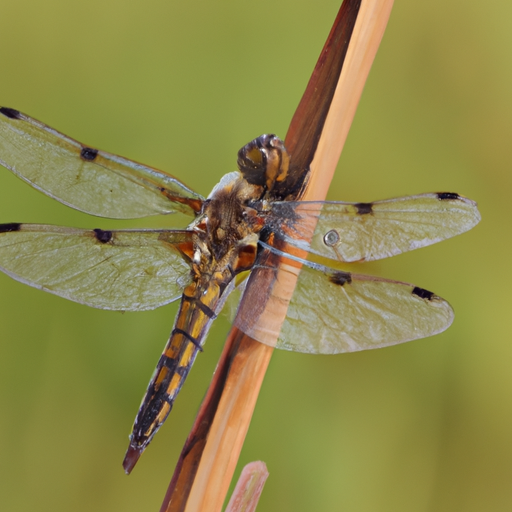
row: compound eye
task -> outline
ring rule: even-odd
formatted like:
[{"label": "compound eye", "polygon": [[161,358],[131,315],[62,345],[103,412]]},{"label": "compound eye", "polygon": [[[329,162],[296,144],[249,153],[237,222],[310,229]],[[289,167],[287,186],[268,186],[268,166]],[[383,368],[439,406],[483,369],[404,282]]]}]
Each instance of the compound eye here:
[{"label": "compound eye", "polygon": [[238,167],[246,180],[251,184],[259,186],[266,186],[267,190],[271,190],[275,182],[284,180],[288,172],[289,158],[283,143],[277,136],[270,134],[265,134],[245,145],[238,153]]},{"label": "compound eye", "polygon": [[246,180],[251,184],[259,186],[264,186],[266,179],[265,175],[267,164],[267,153],[263,143],[264,135],[250,142],[239,150],[237,163],[240,171]]}]

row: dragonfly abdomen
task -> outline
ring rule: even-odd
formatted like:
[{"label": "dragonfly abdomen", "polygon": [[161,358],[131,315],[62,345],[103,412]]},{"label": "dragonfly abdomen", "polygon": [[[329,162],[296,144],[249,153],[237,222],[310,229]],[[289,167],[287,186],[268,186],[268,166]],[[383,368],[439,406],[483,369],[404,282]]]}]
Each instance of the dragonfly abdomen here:
[{"label": "dragonfly abdomen", "polygon": [[123,464],[125,471],[129,473],[144,450],[167,417],[180,390],[193,364],[198,353],[202,349],[210,323],[215,317],[215,310],[224,287],[212,280],[204,292],[198,283],[194,282],[185,289],[173,330],[154,372],[134,423],[129,446]]}]

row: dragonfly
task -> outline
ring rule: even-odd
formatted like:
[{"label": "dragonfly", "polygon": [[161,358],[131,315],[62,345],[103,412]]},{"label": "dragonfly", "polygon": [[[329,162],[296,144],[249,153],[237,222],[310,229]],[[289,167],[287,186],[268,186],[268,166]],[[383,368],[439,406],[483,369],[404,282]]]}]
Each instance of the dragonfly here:
[{"label": "dragonfly", "polygon": [[122,219],[137,218],[181,212],[194,218],[185,229],[87,229],[11,222],[0,224],[0,269],[11,277],[29,285],[85,305],[108,310],[137,311],[153,309],[182,298],[174,325],[136,415],[124,464],[128,473],[166,419],[198,353],[202,351],[211,322],[217,317],[240,275],[256,269],[266,271],[268,285],[257,290],[261,297],[243,297],[255,311],[279,279],[276,268],[269,263],[268,254],[278,256],[290,273],[299,277],[276,342],[255,329],[250,307],[235,317],[235,325],[257,340],[277,348],[314,354],[333,354],[383,347],[440,333],[452,324],[454,313],[448,302],[426,289],[411,284],[353,273],[322,264],[325,259],[341,263],[377,260],[436,243],[469,230],[481,219],[475,202],[454,192],[429,193],[367,203],[352,203],[337,201],[300,201],[300,197],[307,184],[307,169],[299,180],[290,170],[290,157],[282,141],[275,135],[265,134],[245,145],[238,153],[238,170],[225,175],[205,199],[169,173],[84,145],[13,108],[0,107],[0,164],[35,188],[66,205],[95,216]]}]

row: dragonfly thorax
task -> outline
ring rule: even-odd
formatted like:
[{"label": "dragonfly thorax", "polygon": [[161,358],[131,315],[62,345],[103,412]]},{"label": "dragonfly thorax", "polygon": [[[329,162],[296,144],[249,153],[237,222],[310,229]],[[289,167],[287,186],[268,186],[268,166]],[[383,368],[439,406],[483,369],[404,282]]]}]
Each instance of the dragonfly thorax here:
[{"label": "dragonfly thorax", "polygon": [[220,183],[216,186],[203,206],[203,211],[195,221],[189,227],[198,233],[197,241],[194,248],[193,263],[195,267],[194,274],[199,275],[210,275],[221,273],[228,273],[231,277],[239,272],[251,268],[255,258],[259,234],[264,224],[264,220],[255,209],[250,206],[261,198],[263,187],[249,183],[236,171],[224,176]]}]

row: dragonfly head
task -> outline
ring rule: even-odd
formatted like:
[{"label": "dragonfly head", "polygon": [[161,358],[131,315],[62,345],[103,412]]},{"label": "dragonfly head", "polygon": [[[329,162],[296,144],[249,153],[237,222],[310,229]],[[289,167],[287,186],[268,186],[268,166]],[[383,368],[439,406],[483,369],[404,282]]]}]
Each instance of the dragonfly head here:
[{"label": "dragonfly head", "polygon": [[289,156],[281,139],[275,135],[271,134],[265,134],[250,142],[239,150],[237,163],[240,171],[248,183],[260,186],[265,186],[267,192],[271,192],[275,183],[284,181],[287,176],[289,167]]}]

